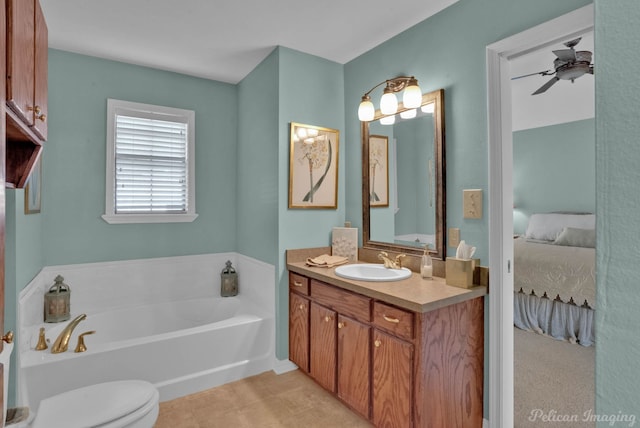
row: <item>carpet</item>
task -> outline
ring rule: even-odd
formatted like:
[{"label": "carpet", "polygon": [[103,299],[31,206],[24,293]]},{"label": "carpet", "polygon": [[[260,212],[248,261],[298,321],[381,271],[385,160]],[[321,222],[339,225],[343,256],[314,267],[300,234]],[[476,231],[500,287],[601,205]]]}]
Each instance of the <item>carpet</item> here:
[{"label": "carpet", "polygon": [[594,390],[595,346],[586,347],[557,340],[553,338],[514,328],[514,426],[518,428],[539,427],[595,427],[595,397]]}]

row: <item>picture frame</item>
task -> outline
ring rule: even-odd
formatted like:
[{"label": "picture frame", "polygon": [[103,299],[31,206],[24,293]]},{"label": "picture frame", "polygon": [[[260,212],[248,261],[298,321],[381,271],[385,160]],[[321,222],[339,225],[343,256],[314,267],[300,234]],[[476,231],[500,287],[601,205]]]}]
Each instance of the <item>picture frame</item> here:
[{"label": "picture frame", "polygon": [[370,184],[369,182],[370,196],[369,194],[370,207],[389,207],[389,170],[388,137],[381,135],[370,135],[369,140],[369,176]]},{"label": "picture frame", "polygon": [[290,154],[289,177],[289,199],[288,208],[293,209],[297,208],[306,209],[337,209],[338,177],[339,145],[339,130],[317,126],[290,122]]},{"label": "picture frame", "polygon": [[36,162],[36,163],[31,174],[27,180],[25,187],[24,198],[24,214],[35,214],[41,212],[41,198],[42,176],[42,162],[40,157]]}]

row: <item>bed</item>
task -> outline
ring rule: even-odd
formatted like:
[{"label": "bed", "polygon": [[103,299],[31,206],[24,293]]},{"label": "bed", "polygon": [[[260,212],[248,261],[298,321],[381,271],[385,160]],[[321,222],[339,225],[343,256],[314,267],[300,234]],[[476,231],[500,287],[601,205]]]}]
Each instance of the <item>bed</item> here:
[{"label": "bed", "polygon": [[531,216],[526,234],[514,239],[514,324],[519,328],[586,346],[594,345],[595,273],[595,217],[591,214],[553,214],[535,214]]}]

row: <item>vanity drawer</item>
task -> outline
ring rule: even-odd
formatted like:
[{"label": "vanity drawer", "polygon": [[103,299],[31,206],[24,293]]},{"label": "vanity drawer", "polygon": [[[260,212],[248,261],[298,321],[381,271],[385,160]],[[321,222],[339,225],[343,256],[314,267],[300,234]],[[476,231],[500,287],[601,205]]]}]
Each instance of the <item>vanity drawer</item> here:
[{"label": "vanity drawer", "polygon": [[353,317],[359,320],[367,322],[371,322],[371,299],[367,297],[356,294],[312,279],[310,283],[310,294],[312,299],[323,305],[331,308],[342,314]]},{"label": "vanity drawer", "polygon": [[375,300],[373,307],[373,322],[375,326],[392,333],[404,339],[411,340],[414,338],[414,313],[412,312],[401,309],[376,301]]},{"label": "vanity drawer", "polygon": [[301,294],[308,295],[309,293],[309,278],[299,275],[295,273],[289,272],[289,286],[290,290],[297,292]]}]

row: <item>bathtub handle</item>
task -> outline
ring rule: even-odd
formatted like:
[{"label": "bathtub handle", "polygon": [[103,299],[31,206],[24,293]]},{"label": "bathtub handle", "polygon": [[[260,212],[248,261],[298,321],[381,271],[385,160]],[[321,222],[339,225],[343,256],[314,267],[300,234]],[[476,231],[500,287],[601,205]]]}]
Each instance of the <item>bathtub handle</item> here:
[{"label": "bathtub handle", "polygon": [[78,353],[85,352],[87,349],[84,342],[84,336],[87,335],[96,333],[96,331],[88,331],[83,333],[78,336],[78,342],[74,352]]}]

